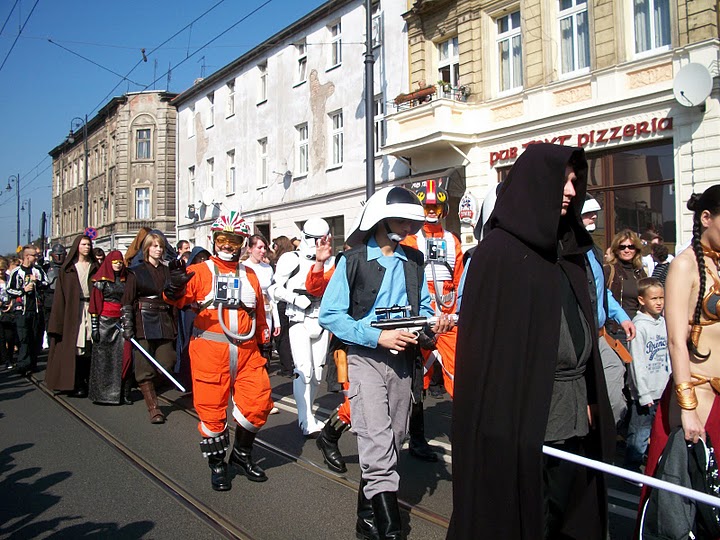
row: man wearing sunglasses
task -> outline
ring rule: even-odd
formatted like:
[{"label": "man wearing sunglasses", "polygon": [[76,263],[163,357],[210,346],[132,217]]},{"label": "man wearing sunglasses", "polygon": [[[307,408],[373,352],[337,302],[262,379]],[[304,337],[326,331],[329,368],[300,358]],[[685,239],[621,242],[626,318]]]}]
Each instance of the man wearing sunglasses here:
[{"label": "man wearing sunglasses", "polygon": [[170,262],[170,279],[164,290],[167,301],[180,308],[188,304],[198,306],[199,312],[194,322],[193,335],[189,347],[193,378],[193,401],[200,420],[198,427],[202,438],[200,445],[203,456],[208,458],[211,474],[211,487],[218,492],[231,490],[228,466],[224,460],[229,444],[227,417],[228,395],[232,396],[234,418],[236,422],[235,439],[229,462],[251,481],[260,482],[267,480],[265,473],[252,459],[251,452],[256,434],[265,423],[272,406],[270,382],[259,347],[269,341],[262,291],[255,272],[239,262],[241,250],[251,233],[250,228],[238,212],[233,211],[220,216],[212,225],[213,256],[207,261],[191,266],[191,271],[186,272],[184,260]]}]

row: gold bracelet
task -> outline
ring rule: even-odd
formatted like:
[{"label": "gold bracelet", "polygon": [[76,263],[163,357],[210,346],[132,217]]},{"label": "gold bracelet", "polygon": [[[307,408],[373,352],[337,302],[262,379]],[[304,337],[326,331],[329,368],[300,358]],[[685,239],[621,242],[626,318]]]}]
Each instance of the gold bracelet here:
[{"label": "gold bracelet", "polygon": [[[676,384],[675,389],[677,402],[680,407],[685,410],[693,410],[697,408],[698,402],[695,391],[695,385],[691,382]],[[685,389],[691,391],[689,395],[684,394]]]}]

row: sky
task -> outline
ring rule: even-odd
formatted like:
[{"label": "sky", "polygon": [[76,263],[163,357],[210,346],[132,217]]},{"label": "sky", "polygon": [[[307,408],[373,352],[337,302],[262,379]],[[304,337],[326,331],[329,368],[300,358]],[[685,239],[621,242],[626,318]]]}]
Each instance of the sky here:
[{"label": "sky", "polygon": [[[66,139],[74,117],[91,117],[115,95],[147,89],[167,89],[172,92],[181,92],[190,87],[197,77],[208,76],[322,4],[324,0],[128,0],[122,2],[79,0],[1,0],[0,6],[0,110],[4,123],[0,133],[0,254],[12,252],[16,247],[17,193],[15,182],[10,192],[5,189],[11,176],[20,175],[20,202],[27,209],[20,212],[21,243],[26,243],[29,217],[33,239],[39,236],[41,213],[51,214],[52,161],[48,152]],[[144,63],[142,49],[148,59]]]}]

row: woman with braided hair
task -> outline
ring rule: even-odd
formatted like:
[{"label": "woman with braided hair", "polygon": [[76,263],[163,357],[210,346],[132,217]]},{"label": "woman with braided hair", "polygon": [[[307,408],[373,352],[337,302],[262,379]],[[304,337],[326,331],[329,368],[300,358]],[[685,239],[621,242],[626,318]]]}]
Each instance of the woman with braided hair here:
[{"label": "woman with braided hair", "polygon": [[720,185],[714,185],[701,194],[692,194],[686,206],[693,213],[693,235],[691,246],[674,259],[667,275],[665,297],[665,314],[668,338],[668,349],[671,357],[673,377],[662,399],[653,425],[647,463],[646,474],[653,475],[670,433],[675,427],[682,426],[687,441],[696,442],[708,433],[713,444],[720,444],[720,360],[720,323],[720,289],[719,262],[720,256]]}]

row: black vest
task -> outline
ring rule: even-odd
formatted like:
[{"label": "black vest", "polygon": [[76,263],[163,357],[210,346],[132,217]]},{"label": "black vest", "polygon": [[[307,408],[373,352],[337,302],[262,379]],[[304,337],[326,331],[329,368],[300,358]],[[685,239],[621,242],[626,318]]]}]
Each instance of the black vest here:
[{"label": "black vest", "polygon": [[[372,308],[375,303],[383,278],[386,269],[376,260],[367,261],[367,244],[361,244],[344,253],[347,263],[347,280],[350,291],[350,298],[349,315],[356,320],[363,318]],[[412,316],[419,316],[420,288],[424,278],[424,258],[421,252],[413,248],[403,245],[402,248],[408,260],[403,262],[405,284],[393,284],[393,286],[405,286],[407,293],[408,301],[412,309]]]}]

